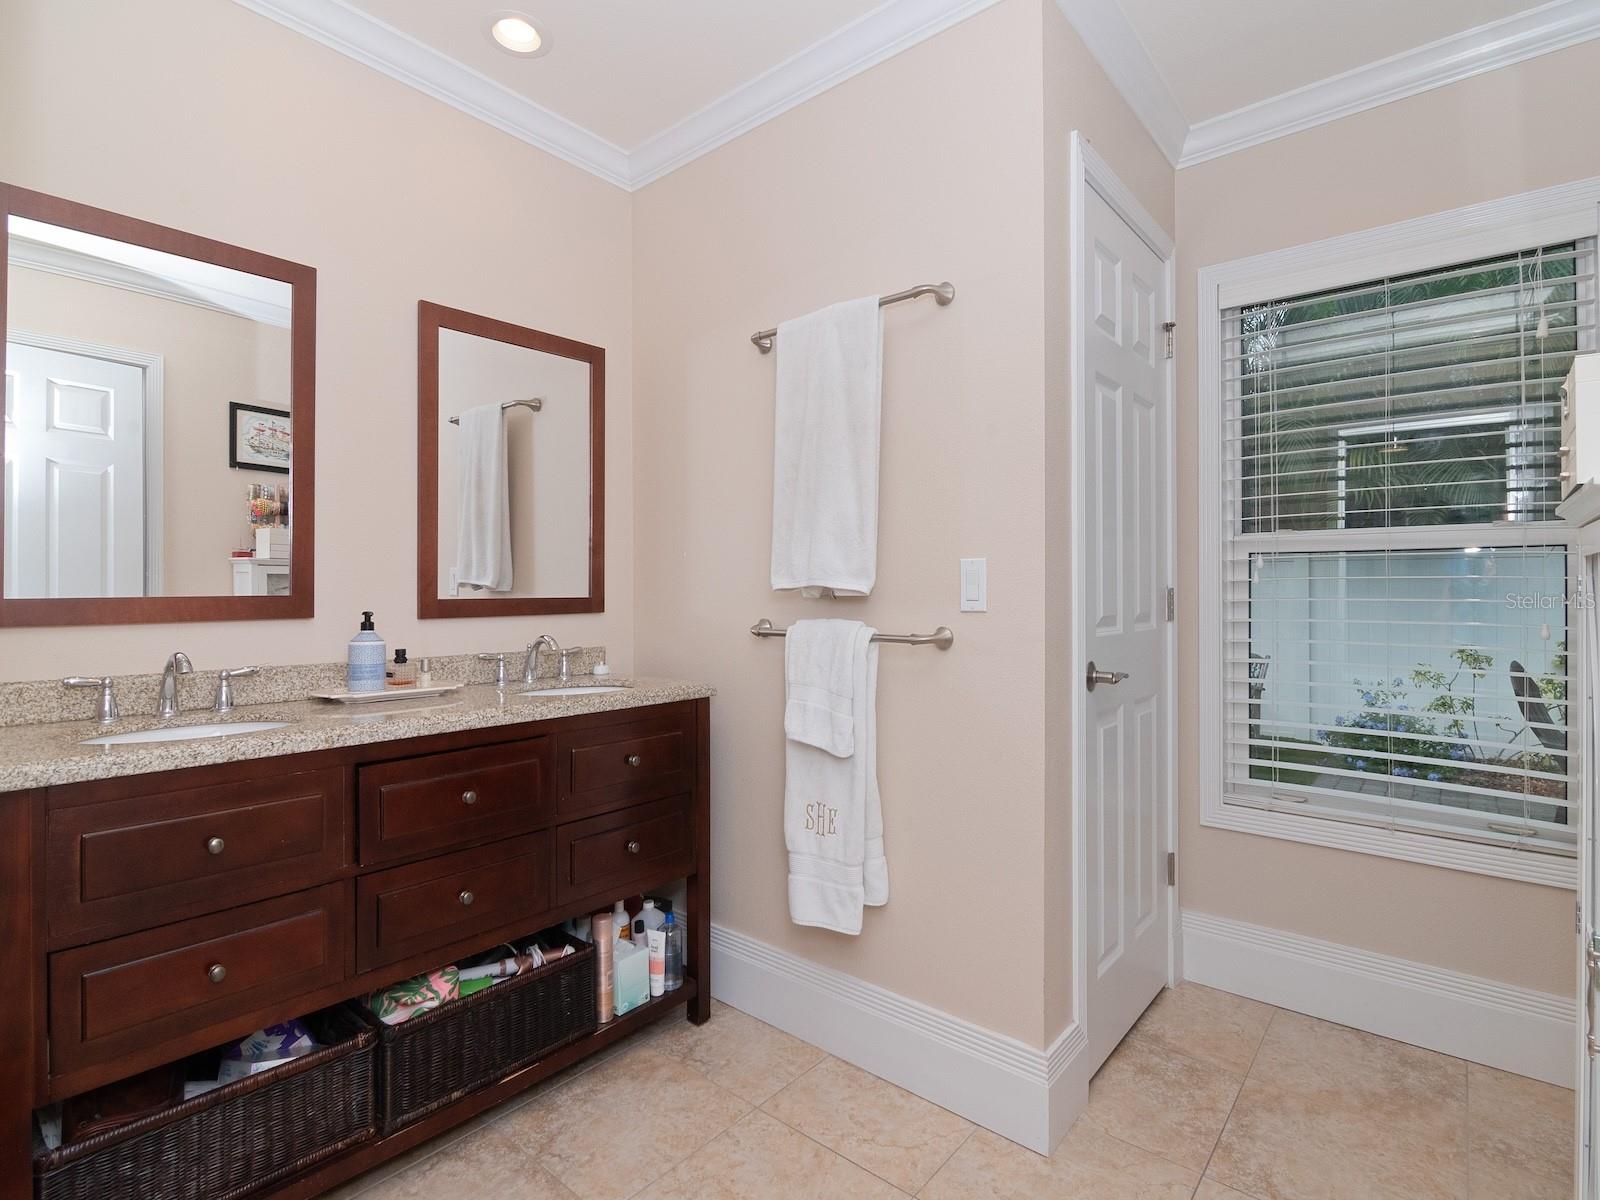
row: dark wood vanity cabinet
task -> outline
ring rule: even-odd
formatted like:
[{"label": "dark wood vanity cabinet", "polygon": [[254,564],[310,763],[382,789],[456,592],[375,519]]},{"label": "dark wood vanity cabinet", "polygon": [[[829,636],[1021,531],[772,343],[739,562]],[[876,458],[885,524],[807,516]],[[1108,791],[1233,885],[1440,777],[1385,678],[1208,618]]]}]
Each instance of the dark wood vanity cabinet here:
[{"label": "dark wood vanity cabinet", "polygon": [[[697,1024],[709,1017],[709,700],[669,704],[0,795],[0,976],[26,983],[0,1024],[0,1056],[14,1084],[0,1092],[0,1200],[31,1198],[31,1111],[35,1108],[223,1043],[267,1024],[311,1012],[630,896],[687,879],[687,958],[681,999]],[[627,1018],[403,1130],[362,1145],[267,1194],[309,1198],[461,1121],[638,1027]]]}]

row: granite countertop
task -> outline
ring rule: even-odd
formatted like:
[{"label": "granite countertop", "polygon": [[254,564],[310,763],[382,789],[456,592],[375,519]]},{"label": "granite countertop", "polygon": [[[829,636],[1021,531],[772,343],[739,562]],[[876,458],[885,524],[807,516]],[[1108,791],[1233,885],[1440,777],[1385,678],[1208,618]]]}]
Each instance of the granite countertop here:
[{"label": "granite countertop", "polygon": [[[715,689],[703,684],[653,678],[615,677],[574,679],[572,686],[627,688],[590,696],[542,697],[521,695],[521,684],[500,689],[491,684],[473,684],[444,696],[347,706],[313,699],[241,706],[220,717],[205,709],[190,710],[169,722],[130,715],[107,727],[90,720],[12,726],[0,730],[0,792],[112,778],[384,742],[713,697]],[[288,722],[283,728],[230,736],[112,746],[83,746],[84,739],[161,727],[266,721]],[[555,680],[541,680],[539,687],[555,686]]]}]

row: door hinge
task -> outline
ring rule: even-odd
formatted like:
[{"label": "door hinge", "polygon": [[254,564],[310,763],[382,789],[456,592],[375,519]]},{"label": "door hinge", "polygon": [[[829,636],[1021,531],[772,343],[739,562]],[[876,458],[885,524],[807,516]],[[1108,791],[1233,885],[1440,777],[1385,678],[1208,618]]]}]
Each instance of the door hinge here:
[{"label": "door hinge", "polygon": [[1166,859],[1167,875],[1167,883],[1169,887],[1176,885],[1176,857],[1175,852],[1169,852]]},{"label": "door hinge", "polygon": [[1175,621],[1175,588],[1169,587],[1166,591],[1166,618],[1169,623]]},{"label": "door hinge", "polygon": [[1169,321],[1163,323],[1162,328],[1165,335],[1165,358],[1169,360],[1175,358],[1175,334],[1176,322]]}]

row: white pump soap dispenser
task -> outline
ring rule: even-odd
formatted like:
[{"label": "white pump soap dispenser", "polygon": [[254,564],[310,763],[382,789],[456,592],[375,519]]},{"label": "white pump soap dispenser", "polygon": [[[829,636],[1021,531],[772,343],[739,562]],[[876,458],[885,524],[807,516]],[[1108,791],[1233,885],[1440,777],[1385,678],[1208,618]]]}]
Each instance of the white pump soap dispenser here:
[{"label": "white pump soap dispenser", "polygon": [[375,629],[372,611],[364,611],[361,624],[356,636],[349,641],[347,664],[347,689],[353,693],[378,692],[385,690],[386,683],[385,676],[387,660],[386,644]]}]

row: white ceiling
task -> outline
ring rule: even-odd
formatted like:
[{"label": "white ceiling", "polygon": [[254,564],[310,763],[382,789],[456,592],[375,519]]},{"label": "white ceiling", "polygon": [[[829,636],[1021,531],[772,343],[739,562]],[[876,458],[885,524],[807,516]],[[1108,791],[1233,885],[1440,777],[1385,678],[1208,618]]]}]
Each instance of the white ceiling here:
[{"label": "white ceiling", "polygon": [[1271,0],[1118,0],[1122,8],[1188,122],[1195,124],[1456,34],[1539,7],[1546,0]]},{"label": "white ceiling", "polygon": [[[490,0],[353,0],[353,6],[425,43],[624,150],[630,150],[876,8],[881,0]],[[486,34],[491,14],[509,10],[524,13],[553,38],[549,53],[522,59],[499,48]]]},{"label": "white ceiling", "polygon": [[[634,190],[877,63],[980,12],[999,0],[234,0],[244,7],[279,22],[616,184]],[[1193,0],[1055,0],[1170,160],[1183,167],[1600,36],[1599,0]],[[523,59],[497,48],[486,32],[494,15],[523,12],[542,27],[552,43],[548,53]]]}]

